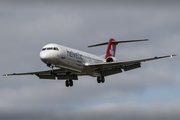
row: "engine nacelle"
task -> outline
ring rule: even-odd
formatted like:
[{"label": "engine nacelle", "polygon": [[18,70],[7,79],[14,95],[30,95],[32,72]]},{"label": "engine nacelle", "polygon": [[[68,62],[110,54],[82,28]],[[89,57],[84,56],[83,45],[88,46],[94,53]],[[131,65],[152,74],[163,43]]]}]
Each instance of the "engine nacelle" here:
[{"label": "engine nacelle", "polygon": [[116,57],[109,56],[111,57],[107,57],[106,62],[118,62],[118,59],[114,58]]}]

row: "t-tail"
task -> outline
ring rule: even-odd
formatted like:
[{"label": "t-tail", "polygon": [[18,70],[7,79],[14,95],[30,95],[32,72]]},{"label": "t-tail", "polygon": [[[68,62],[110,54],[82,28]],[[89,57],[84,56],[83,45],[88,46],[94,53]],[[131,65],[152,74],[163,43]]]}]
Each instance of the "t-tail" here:
[{"label": "t-tail", "polygon": [[109,42],[102,43],[89,46],[87,47],[93,47],[97,46],[106,45],[108,44],[107,48],[106,53],[105,59],[111,56],[114,57],[115,57],[116,47],[117,44],[120,43],[133,42],[144,41],[148,41],[148,39],[134,40],[119,41],[115,41],[112,37],[111,39],[110,37]]},{"label": "t-tail", "polygon": [[107,48],[106,53],[105,59],[110,56],[111,56],[115,57],[116,47],[116,45],[119,43],[113,43],[115,40],[112,38],[110,38],[108,44]]}]

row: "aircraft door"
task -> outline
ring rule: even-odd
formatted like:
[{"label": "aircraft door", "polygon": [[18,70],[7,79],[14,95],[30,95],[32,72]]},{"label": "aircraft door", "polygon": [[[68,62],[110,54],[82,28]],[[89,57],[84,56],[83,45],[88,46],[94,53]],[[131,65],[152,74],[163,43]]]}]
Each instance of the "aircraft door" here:
[{"label": "aircraft door", "polygon": [[61,59],[65,59],[65,50],[61,47],[60,49]]}]

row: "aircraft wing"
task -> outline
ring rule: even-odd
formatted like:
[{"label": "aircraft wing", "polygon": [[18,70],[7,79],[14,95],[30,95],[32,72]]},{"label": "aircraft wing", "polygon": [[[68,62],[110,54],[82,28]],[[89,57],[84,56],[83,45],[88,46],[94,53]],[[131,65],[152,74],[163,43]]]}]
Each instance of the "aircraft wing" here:
[{"label": "aircraft wing", "polygon": [[19,75],[35,75],[39,77],[41,79],[56,79],[57,76],[57,79],[66,79],[71,78],[73,80],[77,80],[77,75],[78,75],[80,74],[76,72],[71,70],[65,69],[54,69],[56,70],[51,71],[53,70],[42,71],[34,72],[20,73],[6,74],[2,75],[4,76],[8,77],[6,76]]},{"label": "aircraft wing", "polygon": [[[125,71],[126,71],[141,67],[140,64],[142,62],[158,59],[169,57],[172,57],[177,55],[166,55],[168,56],[163,56],[150,58],[135,60],[130,61],[114,62],[104,63],[94,64],[86,65],[85,67],[91,69],[86,69],[90,71],[95,70],[95,71],[100,69],[103,70],[102,73],[102,75],[106,76],[117,73],[122,72],[121,68],[122,69]],[[76,80],[78,79],[78,75],[87,75],[85,74],[74,71],[66,69],[54,69],[56,70],[51,71],[53,70],[41,71],[36,72],[20,73],[6,74],[2,75],[8,77],[6,76],[19,75],[35,75],[39,77],[41,79],[56,79],[56,78],[60,80],[61,78],[62,80],[69,79]]]},{"label": "aircraft wing", "polygon": [[119,66],[125,70],[125,71],[140,67],[141,67],[140,64],[141,62],[145,62],[147,61],[159,59],[163,58],[177,56],[175,55],[168,55],[166,56],[162,56],[149,58],[136,60],[129,61],[115,62],[104,63],[96,64],[95,64],[88,65],[86,66],[94,69],[102,69],[117,67]]}]

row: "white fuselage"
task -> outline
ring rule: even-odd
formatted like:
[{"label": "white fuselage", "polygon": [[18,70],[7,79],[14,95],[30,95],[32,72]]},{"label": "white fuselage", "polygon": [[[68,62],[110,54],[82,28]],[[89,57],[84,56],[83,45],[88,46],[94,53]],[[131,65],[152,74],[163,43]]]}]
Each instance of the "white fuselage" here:
[{"label": "white fuselage", "polygon": [[60,68],[64,68],[67,69],[81,73],[89,75],[96,76],[97,73],[90,71],[84,69],[85,64],[86,66],[92,64],[98,63],[102,63],[105,62],[105,58],[81,51],[67,47],[55,44],[48,44],[43,47],[41,52],[40,53],[40,57],[43,62],[48,65],[53,65]]}]

